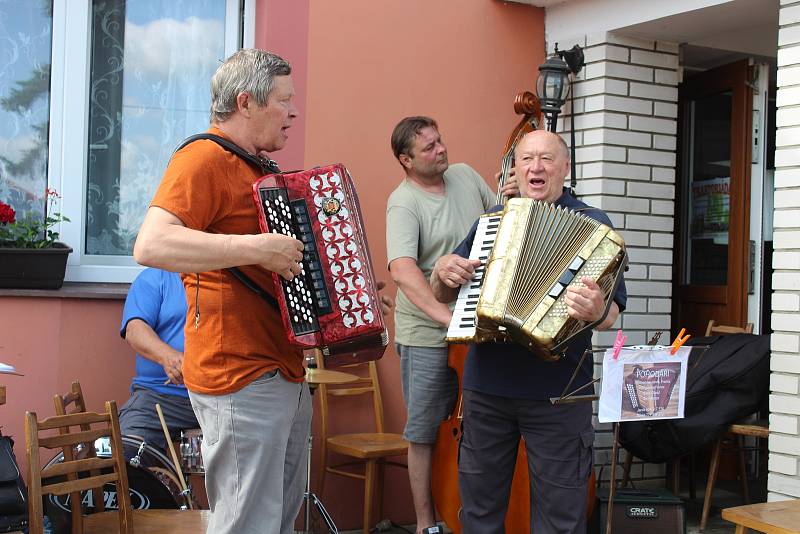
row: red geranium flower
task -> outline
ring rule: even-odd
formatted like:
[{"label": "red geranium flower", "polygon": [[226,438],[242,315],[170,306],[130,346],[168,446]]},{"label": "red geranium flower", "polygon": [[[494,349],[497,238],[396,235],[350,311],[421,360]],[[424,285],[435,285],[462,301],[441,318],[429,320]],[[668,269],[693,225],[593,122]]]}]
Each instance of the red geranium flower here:
[{"label": "red geranium flower", "polygon": [[10,224],[15,222],[15,210],[9,205],[0,201],[0,224]]},{"label": "red geranium flower", "polygon": [[28,213],[23,215],[21,220],[17,220],[15,210],[7,203],[0,201],[0,247],[35,248],[49,248],[55,246],[60,234],[55,230],[56,226],[63,222],[69,222],[69,219],[57,211],[56,205],[60,196],[54,189],[47,189],[45,193],[46,203],[46,209],[43,215]]}]

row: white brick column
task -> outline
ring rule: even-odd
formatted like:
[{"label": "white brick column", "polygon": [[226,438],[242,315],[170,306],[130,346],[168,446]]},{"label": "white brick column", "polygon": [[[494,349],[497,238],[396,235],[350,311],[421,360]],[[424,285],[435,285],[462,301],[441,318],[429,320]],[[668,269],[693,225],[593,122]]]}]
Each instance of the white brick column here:
[{"label": "white brick column", "polygon": [[772,321],[773,333],[771,339],[770,419],[768,500],[772,501],[800,497],[800,232],[800,0],[781,0],[779,15],[777,118],[775,189]]},{"label": "white brick column", "polygon": [[[628,337],[627,344],[644,344],[656,331],[664,331],[661,343],[669,343],[672,277],[677,118],[678,44],[641,40],[604,33],[570,40],[558,40],[559,49],[567,49],[578,43],[584,50],[586,65],[574,84],[577,176],[577,191],[583,202],[605,210],[627,243],[630,270],[625,274],[628,293],[627,308],[619,324],[609,331],[596,334],[593,342],[602,348],[612,345],[619,327]],[[608,479],[612,438],[610,425],[596,423],[596,465],[604,465],[603,478]],[[631,473],[633,479],[664,478],[664,466],[636,462]],[[570,117],[559,120],[558,129],[569,145]],[[555,42],[547,44],[551,53]],[[598,364],[596,376],[602,371]],[[564,114],[569,115],[569,103]]]}]

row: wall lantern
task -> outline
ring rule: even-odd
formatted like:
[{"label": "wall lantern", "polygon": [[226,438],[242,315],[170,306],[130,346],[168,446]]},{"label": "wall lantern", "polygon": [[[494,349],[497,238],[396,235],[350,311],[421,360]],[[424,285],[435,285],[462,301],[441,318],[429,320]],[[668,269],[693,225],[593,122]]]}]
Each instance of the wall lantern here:
[{"label": "wall lantern", "polygon": [[539,75],[537,81],[537,95],[540,101],[542,111],[547,119],[548,131],[555,132],[557,119],[566,100],[570,87],[569,74],[577,75],[584,65],[584,55],[580,46],[576,45],[571,50],[559,51],[556,42],[554,54],[548,58],[539,68]]}]

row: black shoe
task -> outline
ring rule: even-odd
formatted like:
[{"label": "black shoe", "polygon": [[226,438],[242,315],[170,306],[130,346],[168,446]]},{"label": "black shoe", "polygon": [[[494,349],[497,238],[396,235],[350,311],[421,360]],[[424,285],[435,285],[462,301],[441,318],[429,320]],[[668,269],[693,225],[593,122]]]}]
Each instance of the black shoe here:
[{"label": "black shoe", "polygon": [[422,534],[444,534],[444,532],[443,528],[437,525],[429,527],[428,527],[422,530]]}]

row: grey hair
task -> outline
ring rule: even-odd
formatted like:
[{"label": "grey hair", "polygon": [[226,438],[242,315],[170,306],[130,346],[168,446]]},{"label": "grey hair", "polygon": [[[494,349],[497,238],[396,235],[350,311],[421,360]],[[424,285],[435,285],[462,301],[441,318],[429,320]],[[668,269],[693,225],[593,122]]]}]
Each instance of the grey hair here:
[{"label": "grey hair", "polygon": [[260,105],[265,105],[273,88],[275,76],[291,75],[291,66],[288,61],[272,53],[258,49],[241,49],[233,54],[222,63],[211,79],[211,97],[210,118],[212,123],[218,123],[226,121],[237,109],[237,96],[241,93],[246,92]]}]

